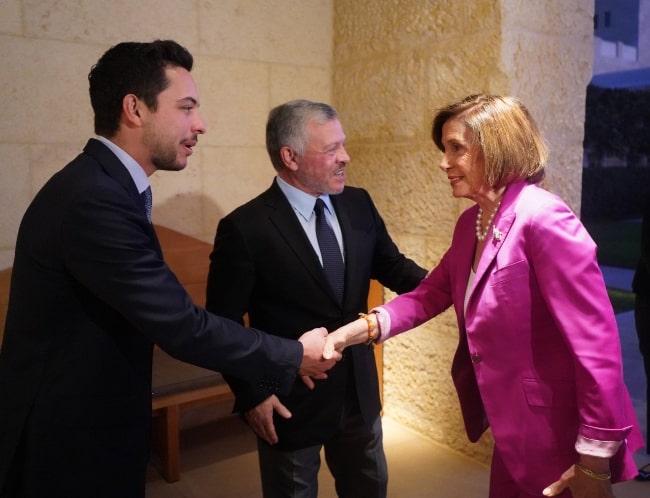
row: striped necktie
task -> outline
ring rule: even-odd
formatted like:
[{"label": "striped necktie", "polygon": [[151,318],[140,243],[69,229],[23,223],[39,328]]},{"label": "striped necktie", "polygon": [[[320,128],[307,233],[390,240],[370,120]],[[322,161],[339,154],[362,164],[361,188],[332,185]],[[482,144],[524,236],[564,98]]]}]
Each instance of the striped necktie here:
[{"label": "striped necktie", "polygon": [[344,264],[339,245],[333,230],[327,221],[324,212],[325,204],[321,198],[316,200],[314,209],[316,216],[316,233],[323,263],[323,269],[328,280],[340,303],[342,301],[344,286]]},{"label": "striped necktie", "polygon": [[150,224],[152,221],[152,194],[151,187],[149,186],[140,194],[144,204],[146,216]]}]

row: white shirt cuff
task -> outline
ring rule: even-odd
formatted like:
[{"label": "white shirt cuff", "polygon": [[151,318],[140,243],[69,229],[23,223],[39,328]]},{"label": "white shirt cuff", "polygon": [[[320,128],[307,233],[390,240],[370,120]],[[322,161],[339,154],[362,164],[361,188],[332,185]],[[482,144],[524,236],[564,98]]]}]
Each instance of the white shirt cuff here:
[{"label": "white shirt cuff", "polygon": [[580,454],[594,456],[604,458],[610,458],[616,454],[623,441],[600,441],[587,438],[579,434],[575,446],[576,451]]}]

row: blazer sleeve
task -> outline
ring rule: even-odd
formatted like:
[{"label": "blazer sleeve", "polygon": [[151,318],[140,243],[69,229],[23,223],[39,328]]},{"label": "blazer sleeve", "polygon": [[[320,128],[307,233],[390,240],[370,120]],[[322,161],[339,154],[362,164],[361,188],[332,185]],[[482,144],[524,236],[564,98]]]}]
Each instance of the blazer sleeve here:
[{"label": "blazer sleeve", "polygon": [[414,328],[433,318],[447,309],[453,304],[451,281],[449,277],[448,252],[437,266],[411,291],[396,297],[381,307],[387,312],[390,318],[387,325],[388,334],[382,335],[381,342]]},{"label": "blazer sleeve", "polygon": [[243,324],[245,315],[249,309],[250,297],[256,277],[255,264],[247,248],[245,240],[235,223],[228,217],[221,219],[218,225],[212,253],[211,252],[206,292],[206,308],[210,311],[231,319]]},{"label": "blazer sleeve", "polygon": [[632,429],[625,409],[628,403],[626,388],[622,382],[623,377],[620,344],[615,317],[597,261],[595,244],[580,221],[562,201],[555,200],[535,209],[524,229],[525,249],[539,286],[540,291],[574,359],[576,382],[577,401],[581,422],[579,433],[587,438],[603,441],[622,441]]},{"label": "blazer sleeve", "polygon": [[[213,250],[211,254],[206,293],[206,307],[209,311],[233,320],[243,325],[246,313],[249,308],[250,298],[255,281],[256,275],[254,262],[247,248],[245,240],[235,223],[228,217],[224,217],[218,224]],[[237,412],[251,409],[269,397],[270,393],[256,384],[231,375],[223,375],[228,383],[236,398],[233,410]]]},{"label": "blazer sleeve", "polygon": [[288,392],[293,384],[302,360],[302,346],[296,341],[291,341],[247,329],[231,320],[213,315],[195,305],[159,254],[144,217],[140,215],[132,199],[117,185],[103,184],[83,193],[70,207],[61,228],[62,246],[66,252],[62,256],[72,276],[89,291],[88,306],[98,306],[103,302],[128,321],[139,331],[171,355],[183,361],[244,379],[256,385],[262,385],[271,392]]}]

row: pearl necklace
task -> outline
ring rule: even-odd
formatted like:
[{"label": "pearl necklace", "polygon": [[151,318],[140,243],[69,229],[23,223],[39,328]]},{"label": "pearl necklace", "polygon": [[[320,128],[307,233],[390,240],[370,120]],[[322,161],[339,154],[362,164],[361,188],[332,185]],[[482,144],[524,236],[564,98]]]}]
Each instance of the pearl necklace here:
[{"label": "pearl necklace", "polygon": [[479,208],[476,221],[476,233],[477,239],[481,242],[485,241],[489,232],[492,222],[497,211],[500,205],[501,201],[498,201],[496,205],[489,217],[487,221],[485,230],[481,230],[483,210],[480,206]]}]

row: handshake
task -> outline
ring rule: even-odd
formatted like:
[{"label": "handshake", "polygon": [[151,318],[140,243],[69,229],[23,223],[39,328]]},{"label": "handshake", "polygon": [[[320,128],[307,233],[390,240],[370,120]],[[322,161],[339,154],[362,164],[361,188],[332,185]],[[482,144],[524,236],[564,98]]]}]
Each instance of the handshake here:
[{"label": "handshake", "polygon": [[379,330],[376,314],[364,315],[360,318],[341,327],[330,333],[323,327],[317,328],[305,333],[298,339],[303,345],[303,360],[299,372],[301,376],[319,379],[327,378],[325,372],[333,367],[335,363],[341,359],[343,350],[348,346],[365,343],[378,335],[373,332]]}]

